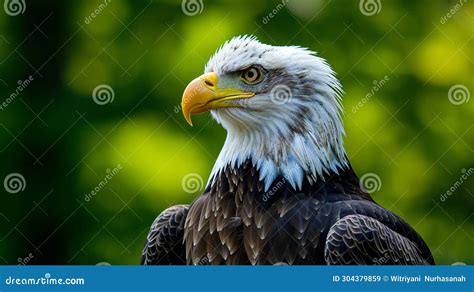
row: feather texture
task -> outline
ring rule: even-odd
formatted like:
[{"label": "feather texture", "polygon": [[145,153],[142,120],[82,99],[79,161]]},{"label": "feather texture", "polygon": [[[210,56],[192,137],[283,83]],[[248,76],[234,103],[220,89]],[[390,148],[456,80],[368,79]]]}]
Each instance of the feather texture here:
[{"label": "feather texture", "polygon": [[[183,263],[196,265],[211,264],[291,264],[435,264],[427,246],[418,234],[398,216],[376,204],[359,186],[357,177],[351,168],[335,173],[329,174],[318,182],[303,181],[302,191],[296,191],[283,177],[279,177],[270,189],[271,193],[259,193],[257,185],[261,184],[254,170],[255,166],[248,159],[242,166],[235,169],[227,169],[221,173],[217,184],[208,188],[189,206],[177,206],[166,210],[155,221],[149,235],[142,262],[146,264]],[[179,260],[174,255],[180,255]]]}]

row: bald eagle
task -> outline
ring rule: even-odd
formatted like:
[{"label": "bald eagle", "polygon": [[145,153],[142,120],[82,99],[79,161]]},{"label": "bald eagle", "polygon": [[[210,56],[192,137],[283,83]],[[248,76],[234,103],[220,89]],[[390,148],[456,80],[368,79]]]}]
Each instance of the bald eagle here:
[{"label": "bald eagle", "polygon": [[370,265],[374,264],[401,265],[416,265],[435,264],[431,252],[421,237],[404,220],[376,203],[361,185],[348,160],[343,144],[344,130],[341,118],[341,86],[330,66],[312,51],[296,46],[273,46],[260,43],[255,37],[243,36],[228,40],[208,62],[203,75],[193,80],[185,89],[182,99],[182,112],[188,123],[192,125],[191,116],[209,111],[214,119],[227,130],[227,138],[211,172],[206,188],[191,204],[174,206],[163,211],[152,224],[142,256],[142,264],[236,264],[241,265],[292,264]]}]

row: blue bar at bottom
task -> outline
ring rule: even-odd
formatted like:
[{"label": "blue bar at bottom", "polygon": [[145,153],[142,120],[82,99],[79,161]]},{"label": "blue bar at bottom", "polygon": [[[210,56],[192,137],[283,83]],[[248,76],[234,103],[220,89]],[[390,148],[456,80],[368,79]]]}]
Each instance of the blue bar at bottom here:
[{"label": "blue bar at bottom", "polygon": [[474,275],[473,266],[342,266],[260,266],[255,267],[239,266],[203,266],[199,267],[169,266],[142,267],[138,266],[0,266],[0,291],[149,291],[292,291],[398,291],[474,291],[473,279]]}]

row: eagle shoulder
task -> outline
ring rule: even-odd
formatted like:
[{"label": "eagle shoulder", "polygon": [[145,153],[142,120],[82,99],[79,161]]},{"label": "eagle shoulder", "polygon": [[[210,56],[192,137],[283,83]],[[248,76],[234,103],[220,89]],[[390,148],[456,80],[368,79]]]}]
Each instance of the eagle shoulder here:
[{"label": "eagle shoulder", "polygon": [[142,265],[182,265],[186,264],[185,250],[183,241],[184,229],[184,223],[189,209],[189,205],[176,205],[164,210],[155,220],[152,225],[148,234],[146,243],[142,253],[141,262]]},{"label": "eagle shoulder", "polygon": [[324,253],[325,260],[328,264],[341,265],[421,265],[435,264],[430,253],[428,258],[424,250],[424,246],[416,243],[416,240],[409,240],[414,234],[402,234],[392,229],[377,219],[361,214],[352,214],[339,219],[336,223],[332,225],[328,233]]}]

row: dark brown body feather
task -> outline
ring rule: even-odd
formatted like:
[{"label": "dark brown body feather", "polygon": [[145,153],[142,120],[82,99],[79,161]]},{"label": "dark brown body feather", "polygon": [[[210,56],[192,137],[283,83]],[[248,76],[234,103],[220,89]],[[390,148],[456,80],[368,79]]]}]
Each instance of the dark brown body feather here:
[{"label": "dark brown body feather", "polygon": [[[327,176],[312,184],[305,180],[301,191],[295,191],[284,177],[278,177],[268,191],[264,192],[263,184],[258,178],[258,172],[250,161],[246,161],[243,165],[235,169],[229,167],[220,173],[214,185],[207,188],[189,207],[182,207],[178,210],[164,212],[156,220],[148,239],[142,259],[143,264],[277,264],[281,263],[290,264],[433,264],[434,262],[427,246],[415,231],[401,219],[389,211],[376,204],[359,186],[359,180],[351,168]],[[157,222],[171,222],[169,218],[178,218],[182,221],[158,226]]]}]

